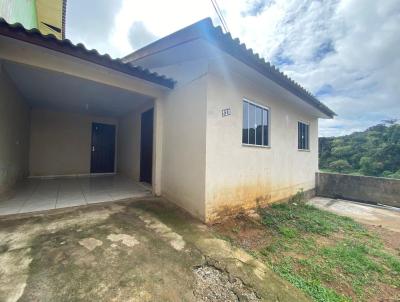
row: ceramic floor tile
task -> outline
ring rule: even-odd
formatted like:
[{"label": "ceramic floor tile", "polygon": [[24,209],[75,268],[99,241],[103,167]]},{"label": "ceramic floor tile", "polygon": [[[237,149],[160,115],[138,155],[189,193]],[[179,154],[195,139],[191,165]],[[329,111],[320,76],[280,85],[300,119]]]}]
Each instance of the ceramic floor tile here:
[{"label": "ceramic floor tile", "polygon": [[1,215],[5,215],[18,214],[20,211],[20,207],[6,207],[4,208],[0,208],[0,217]]},{"label": "ceramic floor tile", "polygon": [[49,179],[28,179],[21,183],[17,186],[15,192],[4,200],[0,201],[0,215],[5,215],[17,213],[40,211],[57,208],[69,207],[83,205],[91,203],[98,203],[137,197],[143,197],[151,195],[151,186],[147,187],[128,178],[121,176],[104,176],[100,177],[83,177],[71,178]]},{"label": "ceramic floor tile", "polygon": [[20,210],[20,213],[27,213],[31,212],[42,211],[46,210],[55,209],[55,207],[56,201],[54,200],[52,201],[33,202],[29,202],[25,204],[24,205]]},{"label": "ceramic floor tile", "polygon": [[83,195],[79,195],[81,196],[72,196],[64,198],[59,198],[56,203],[56,208],[75,207],[73,206],[85,205],[87,204],[85,199]]},{"label": "ceramic floor tile", "polygon": [[111,201],[113,200],[111,196],[109,194],[105,193],[99,193],[97,194],[91,193],[89,194],[84,194],[86,201],[89,204],[93,203],[97,203]]},{"label": "ceramic floor tile", "polygon": [[1,202],[0,205],[0,215],[3,215],[14,214],[18,213],[20,209],[21,209],[25,202],[24,200],[7,200],[9,201]]}]

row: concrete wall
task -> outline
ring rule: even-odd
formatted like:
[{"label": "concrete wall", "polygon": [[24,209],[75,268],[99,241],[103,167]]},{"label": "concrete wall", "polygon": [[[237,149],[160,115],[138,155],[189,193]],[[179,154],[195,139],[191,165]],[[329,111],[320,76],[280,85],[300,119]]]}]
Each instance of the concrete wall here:
[{"label": "concrete wall", "polygon": [[117,125],[117,120],[113,118],[97,117],[71,113],[51,111],[40,109],[32,109],[31,114],[31,126],[29,164],[30,176],[37,176],[62,175],[86,174],[90,173],[91,145],[91,130],[92,122],[97,122]]},{"label": "concrete wall", "polygon": [[[163,100],[162,113],[162,156],[161,179],[161,194],[171,201],[177,204],[195,216],[201,219],[205,219],[205,176],[206,120],[206,102],[207,82],[206,71],[207,65],[203,62],[190,62],[186,70],[191,70],[190,74],[186,74],[185,78],[179,81],[175,89]],[[162,69],[167,74],[177,74],[183,65],[174,65]]]},{"label": "concrete wall", "polygon": [[29,139],[29,108],[28,106],[2,67],[0,62],[0,194],[10,189],[20,179],[28,174],[28,161]]},{"label": "concrete wall", "polygon": [[316,192],[318,196],[346,199],[371,203],[378,203],[398,207],[400,207],[400,180],[377,177],[357,176],[333,173],[320,173],[322,172],[316,174],[316,181],[317,183]]},{"label": "concrete wall", "polygon": [[[234,72],[232,62],[227,73],[227,65],[211,61],[208,77],[207,116],[206,211],[207,221],[217,220],[221,216],[235,212],[242,208],[249,208],[285,199],[296,193],[299,189],[312,190],[315,186],[315,173],[318,169],[318,121],[317,117],[312,116],[304,109],[288,102],[284,92],[272,92],[277,90],[276,85],[264,78],[260,80],[255,72],[247,71]],[[270,148],[242,145],[243,97],[256,103],[270,108]],[[299,151],[297,144],[297,121],[305,121],[310,123],[310,151]],[[231,116],[222,117],[222,110],[226,108],[231,108]]]},{"label": "concrete wall", "polygon": [[132,178],[138,182],[140,179],[140,151],[141,129],[141,114],[154,106],[154,102],[150,102],[131,112],[119,119],[118,144],[118,155],[117,172]]}]

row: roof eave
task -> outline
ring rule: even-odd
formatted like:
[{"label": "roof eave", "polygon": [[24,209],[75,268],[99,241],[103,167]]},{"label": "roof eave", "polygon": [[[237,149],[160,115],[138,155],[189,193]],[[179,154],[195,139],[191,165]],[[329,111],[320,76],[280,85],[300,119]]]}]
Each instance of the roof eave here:
[{"label": "roof eave", "polygon": [[274,66],[261,57],[251,49],[248,49],[244,43],[241,43],[239,39],[233,39],[230,33],[223,33],[221,27],[214,27],[211,18],[206,18],[156,41],[122,58],[123,62],[132,62],[152,55],[174,46],[197,39],[203,39],[232,56],[282,87],[312,106],[328,117],[333,118],[337,114],[314,97],[311,93],[287,76]]},{"label": "roof eave", "polygon": [[69,39],[61,40],[57,39],[54,35],[43,35],[39,30],[35,29],[26,30],[20,23],[10,24],[0,17],[0,35],[52,50],[84,60],[104,67],[112,69],[137,78],[165,87],[171,89],[176,85],[174,80],[150,71],[139,66],[134,66],[130,64],[123,63],[121,59],[112,59],[108,54],[102,55],[98,53],[96,49],[89,50],[81,43],[74,45]]}]

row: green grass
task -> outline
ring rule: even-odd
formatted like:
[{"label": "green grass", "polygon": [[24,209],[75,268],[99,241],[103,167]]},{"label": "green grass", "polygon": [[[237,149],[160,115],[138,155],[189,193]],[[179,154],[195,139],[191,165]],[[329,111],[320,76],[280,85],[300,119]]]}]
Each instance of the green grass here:
[{"label": "green grass", "polygon": [[298,274],[294,274],[293,260],[289,257],[283,259],[279,265],[275,265],[271,264],[274,271],[284,278],[297,287],[302,290],[317,301],[325,302],[326,301],[332,301],[339,302],[350,301],[348,298],[335,292],[335,291],[326,287],[322,285],[320,280],[316,279],[305,278]]},{"label": "green grass", "polygon": [[[350,218],[339,216],[316,208],[301,202],[298,197],[294,202],[276,204],[264,209],[259,209],[263,224],[267,233],[270,233],[272,239],[261,249],[251,251],[271,266],[274,271],[307,294],[315,301],[369,301],[376,293],[380,282],[396,288],[400,291],[400,259],[399,254],[385,249],[381,241],[361,225]],[[229,241],[234,241],[231,237]]]}]

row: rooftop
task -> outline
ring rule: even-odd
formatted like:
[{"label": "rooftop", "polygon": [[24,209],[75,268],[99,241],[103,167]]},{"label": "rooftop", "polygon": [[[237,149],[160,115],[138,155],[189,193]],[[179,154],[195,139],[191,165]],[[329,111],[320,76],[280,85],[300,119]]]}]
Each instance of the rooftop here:
[{"label": "rooftop", "polygon": [[25,29],[20,23],[10,24],[2,18],[0,18],[0,36],[4,36],[53,50],[62,53],[76,57],[80,59],[106,67],[141,79],[147,81],[172,89],[175,83],[173,79],[167,77],[143,68],[139,66],[135,66],[131,64],[124,63],[121,59],[113,59],[107,54],[100,54],[97,50],[93,49],[89,50],[81,43],[75,45],[68,39],[59,40],[53,35],[43,35],[38,29]]},{"label": "rooftop", "polygon": [[290,78],[269,62],[268,62],[257,53],[255,53],[237,38],[233,38],[230,33],[224,33],[219,26],[214,26],[210,18],[206,18],[154,42],[134,52],[123,58],[123,62],[129,62],[133,64],[138,60],[178,45],[198,39],[203,39],[227,53],[260,73],[277,84],[282,87],[331,118],[333,118],[336,114],[314,96],[307,90],[299,84]]}]

